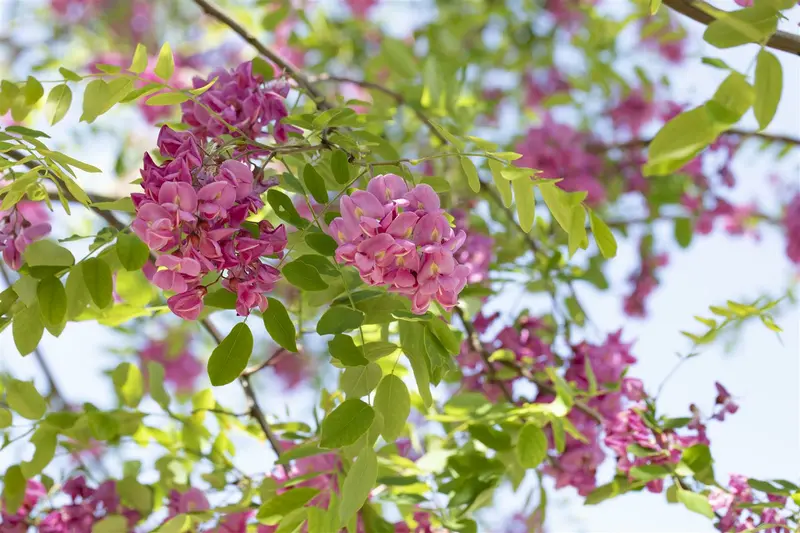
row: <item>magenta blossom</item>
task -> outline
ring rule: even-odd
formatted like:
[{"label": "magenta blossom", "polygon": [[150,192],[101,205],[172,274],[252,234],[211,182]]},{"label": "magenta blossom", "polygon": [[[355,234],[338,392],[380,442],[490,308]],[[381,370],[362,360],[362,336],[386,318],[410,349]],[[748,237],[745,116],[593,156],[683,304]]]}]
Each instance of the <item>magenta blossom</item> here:
[{"label": "magenta blossom", "polygon": [[44,237],[50,233],[51,227],[48,221],[48,213],[44,204],[40,202],[21,201],[10,209],[0,211],[0,250],[2,250],[3,261],[12,269],[17,270],[22,266],[24,251],[31,243]]},{"label": "magenta blossom", "polygon": [[148,361],[156,362],[164,367],[164,382],[173,384],[179,393],[187,393],[193,390],[197,380],[204,373],[204,366],[190,350],[191,344],[182,332],[178,332],[175,339],[168,337],[157,340],[148,340],[144,347],[139,352],[143,370],[146,371]]}]

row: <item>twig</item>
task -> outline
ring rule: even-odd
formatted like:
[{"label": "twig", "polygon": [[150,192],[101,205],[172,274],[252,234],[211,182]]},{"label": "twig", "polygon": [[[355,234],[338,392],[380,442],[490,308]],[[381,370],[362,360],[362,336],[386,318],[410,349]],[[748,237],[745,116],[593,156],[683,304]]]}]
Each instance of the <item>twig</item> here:
[{"label": "twig", "polygon": [[[728,12],[715,8],[706,2],[701,0],[662,0],[665,5],[689,18],[690,18],[705,25],[709,25],[720,18],[720,16]],[[765,45],[774,49],[784,51],[796,55],[800,55],[800,37],[783,31],[778,31],[769,38]]]},{"label": "twig", "polygon": [[328,109],[332,107],[306,76],[286,59],[267,47],[251,34],[240,24],[215,5],[207,0],[193,0],[204,13],[230,28],[255,49],[282,69],[312,96],[318,108],[323,109]]},{"label": "twig", "polygon": [[282,348],[280,348],[271,356],[262,362],[247,368],[243,371],[242,376],[247,377],[257,373],[263,369],[267,367],[272,366],[277,363],[279,359],[285,355],[291,353],[286,350]]},{"label": "twig", "polygon": [[467,333],[468,338],[473,350],[480,354],[486,366],[491,382],[497,385],[501,390],[509,403],[513,404],[515,403],[511,392],[503,381],[497,379],[495,370],[488,353],[483,346],[476,331],[471,321],[467,320],[463,310],[457,306],[454,309],[455,314],[459,317]]},{"label": "twig", "polygon": [[[778,135],[761,132],[736,129],[731,129],[721,133],[720,135],[733,136],[740,136],[746,139],[751,138],[758,138],[766,141],[775,142],[800,146],[800,139],[786,135]],[[636,139],[616,144],[593,143],[587,144],[587,151],[591,153],[602,153],[614,150],[627,150],[631,149],[644,148],[650,145],[654,138],[647,139]]]}]

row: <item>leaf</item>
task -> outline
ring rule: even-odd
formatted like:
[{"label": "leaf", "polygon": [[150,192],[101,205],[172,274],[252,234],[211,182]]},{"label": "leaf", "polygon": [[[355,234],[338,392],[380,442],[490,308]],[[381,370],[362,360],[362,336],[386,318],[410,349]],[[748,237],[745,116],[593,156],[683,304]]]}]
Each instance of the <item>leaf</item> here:
[{"label": "leaf", "polygon": [[[179,514],[165,521],[154,533],[185,533],[191,530],[192,522],[191,517],[184,514]],[[123,530],[115,530],[119,532]],[[127,525],[127,518],[126,520],[126,527]]]},{"label": "leaf", "polygon": [[395,72],[404,78],[413,79],[417,77],[418,70],[415,58],[412,52],[406,44],[396,39],[385,37],[382,43],[382,51],[386,58],[389,69]]},{"label": "leaf", "polygon": [[51,126],[53,126],[62,120],[70,108],[72,100],[72,90],[65,84],[60,84],[51,89],[46,102],[46,114],[49,119]]},{"label": "leaf", "polygon": [[141,241],[136,235],[128,233],[118,233],[115,248],[117,256],[123,268],[128,271],[137,271],[142,269],[146,263],[149,257],[149,250],[146,244]]},{"label": "leaf", "polygon": [[361,311],[344,306],[332,306],[322,315],[316,327],[316,331],[320,335],[343,333],[357,328],[363,324],[365,315]]},{"label": "leaf", "polygon": [[517,458],[522,466],[529,469],[538,467],[547,456],[547,450],[548,446],[547,439],[542,429],[533,423],[526,423],[520,432],[516,448]]},{"label": "leaf", "polygon": [[208,374],[212,385],[217,386],[225,385],[235,380],[245,369],[253,351],[253,335],[246,323],[240,322],[234,326],[230,332],[214,350],[208,361]]},{"label": "leaf", "polygon": [[411,364],[418,390],[425,407],[430,407],[432,404],[432,396],[430,390],[430,364],[424,343],[425,333],[425,328],[419,323],[401,320],[398,324],[401,348]]},{"label": "leaf", "polygon": [[98,258],[88,258],[81,264],[82,273],[84,282],[94,303],[101,309],[107,309],[113,302],[113,283],[111,270],[106,262]]},{"label": "leaf", "polygon": [[156,94],[150,97],[146,100],[145,104],[149,106],[165,106],[179,104],[190,100],[189,96],[182,92],[161,92],[163,93]]},{"label": "leaf", "polygon": [[19,465],[12,465],[6,471],[3,477],[3,488],[2,499],[5,505],[4,511],[8,514],[16,514],[24,499],[27,482]]},{"label": "leaf", "polygon": [[70,166],[92,173],[102,173],[101,169],[78,160],[62,153],[53,151],[40,149],[41,153],[49,157],[64,166]]},{"label": "leaf", "polygon": [[74,257],[70,251],[49,240],[40,240],[32,243],[25,249],[23,256],[28,266],[50,266],[67,267],[72,266],[75,262]]},{"label": "leaf", "polygon": [[92,207],[98,209],[106,211],[122,211],[130,213],[135,213],[135,209],[130,197],[126,197],[110,202],[95,202],[91,204]]},{"label": "leaf", "polygon": [[347,398],[360,398],[368,395],[377,387],[381,380],[382,374],[382,370],[380,366],[374,363],[369,363],[365,366],[351,367],[345,369],[340,378],[340,388]]},{"label": "leaf", "polygon": [[519,219],[520,227],[526,232],[530,232],[533,226],[535,215],[535,207],[534,184],[529,178],[522,178],[511,181],[513,189],[513,194]]},{"label": "leaf", "polygon": [[647,464],[640,466],[635,466],[630,469],[630,476],[639,481],[648,482],[656,479],[660,479],[670,474],[670,469],[664,465],[660,464]]},{"label": "leaf", "polygon": [[291,352],[297,352],[296,337],[297,336],[294,325],[284,305],[278,300],[267,297],[268,305],[267,309],[263,314],[263,319],[266,330],[274,341],[283,348]]},{"label": "leaf", "polygon": [[286,18],[289,12],[290,4],[287,2],[266,14],[261,20],[261,24],[264,30],[269,31],[274,31],[280,23],[282,21]]},{"label": "leaf", "polygon": [[373,404],[378,413],[382,415],[384,423],[381,434],[387,442],[393,442],[402,434],[410,412],[410,398],[408,390],[404,382],[392,373],[384,377],[378,387]]},{"label": "leaf", "polygon": [[540,182],[538,185],[541,193],[546,205],[556,221],[567,234],[570,231],[572,206],[568,194],[552,182]]},{"label": "leaf", "polygon": [[111,98],[111,91],[106,82],[101,79],[95,79],[89,83],[84,91],[83,99],[82,114],[79,120],[91,123],[107,109],[108,102]]},{"label": "leaf", "polygon": [[307,487],[297,487],[274,497],[260,506],[257,514],[257,518],[260,523],[268,525],[274,525],[280,522],[281,518],[294,510],[304,506],[321,491],[318,489]]},{"label": "leaf", "polygon": [[604,258],[609,259],[615,257],[617,252],[617,242],[612,232],[602,219],[601,219],[591,210],[589,210],[590,218],[590,224],[591,230],[594,236],[599,249]]},{"label": "leaf", "polygon": [[120,399],[125,406],[132,408],[137,407],[144,393],[144,386],[142,373],[138,367],[130,363],[124,362],[119,364],[111,374],[112,380],[116,391]]},{"label": "leaf", "polygon": [[711,100],[707,102],[705,107],[715,121],[721,124],[725,127],[737,123],[755,101],[755,91],[743,75],[737,72],[732,72],[720,85]]},{"label": "leaf", "polygon": [[0,429],[4,429],[11,426],[13,421],[13,416],[9,410],[5,408],[0,408]]},{"label": "leaf", "polygon": [[350,168],[347,156],[342,150],[334,150],[331,157],[331,169],[336,182],[343,185],[349,183],[351,179],[350,176]]},{"label": "leaf", "polygon": [[35,446],[35,451],[30,461],[26,461],[21,464],[23,475],[27,478],[33,477],[41,473],[51,462],[55,455],[57,444],[57,430],[51,426],[41,425],[30,439],[30,443]]},{"label": "leaf", "polygon": [[701,106],[679,114],[662,127],[651,143],[648,150],[648,160],[643,169],[644,176],[658,176],[670,174],[679,169],[692,159],[715,139],[716,133],[712,119],[706,108]]},{"label": "leaf", "polygon": [[151,488],[138,482],[134,477],[125,477],[117,483],[117,488],[120,498],[122,504],[137,510],[144,515],[148,515],[153,505],[153,492]]},{"label": "leaf", "polygon": [[22,356],[32,353],[38,345],[43,335],[44,328],[38,304],[33,304],[32,306],[23,308],[14,313],[12,325],[12,335],[17,349]]},{"label": "leaf", "polygon": [[783,82],[783,73],[781,64],[775,55],[765,49],[758,54],[755,76],[755,96],[754,113],[760,129],[766,128],[770,123],[775,115],[782,94]]},{"label": "leaf", "polygon": [[654,16],[657,12],[661,4],[661,0],[650,0],[650,14]]},{"label": "leaf", "polygon": [[321,277],[318,271],[307,262],[295,260],[284,265],[282,272],[288,282],[301,289],[309,291],[319,291],[327,289],[328,285]]},{"label": "leaf", "polygon": [[776,31],[778,22],[777,12],[770,7],[761,5],[756,6],[731,13],[727,13],[713,21],[706,29],[703,36],[704,40],[715,47],[723,49],[739,46],[750,42],[757,43],[762,42]]},{"label": "leaf", "polygon": [[6,400],[10,408],[24,418],[31,420],[40,420],[45,413],[47,408],[45,400],[36,389],[32,382],[22,381],[11,378],[6,385]]},{"label": "leaf", "polygon": [[447,323],[442,320],[436,319],[432,319],[425,325],[435,336],[450,355],[458,355],[461,349],[461,341],[454,333]]},{"label": "leaf", "polygon": [[326,204],[328,201],[328,193],[323,179],[312,165],[306,164],[303,170],[303,180],[306,187],[316,201],[321,204]]},{"label": "leaf", "polygon": [[44,90],[40,82],[35,78],[29,75],[22,90],[27,105],[31,106],[37,103],[41,99],[44,94]]},{"label": "leaf", "polygon": [[691,220],[687,218],[676,218],[674,222],[674,234],[676,242],[683,248],[687,248],[691,242],[693,235],[693,225]]},{"label": "leaf", "polygon": [[333,257],[338,246],[338,243],[331,237],[323,233],[315,232],[310,232],[305,235],[306,244],[315,251],[327,257]]},{"label": "leaf", "polygon": [[400,348],[395,343],[381,341],[379,342],[372,342],[365,344],[362,348],[365,356],[369,361],[375,361],[394,353]]},{"label": "leaf", "polygon": [[578,248],[583,248],[587,243],[587,237],[585,225],[586,212],[583,205],[577,205],[572,207],[570,224],[570,228],[568,232],[568,246],[570,258],[576,252]]},{"label": "leaf", "polygon": [[154,72],[161,79],[168,82],[174,73],[174,58],[169,43],[165,43],[160,50]]},{"label": "leaf", "polygon": [[160,364],[153,361],[147,361],[148,390],[151,397],[165,410],[167,410],[170,404],[171,399],[164,387],[165,368]]},{"label": "leaf", "polygon": [[501,163],[493,159],[489,159],[488,162],[493,178],[494,183],[500,193],[503,205],[507,208],[512,205],[512,193],[511,182],[502,176],[502,172],[504,167]]},{"label": "leaf", "polygon": [[143,73],[147,69],[148,63],[148,56],[146,47],[142,44],[138,43],[135,50],[130,67],[128,69],[131,73],[139,74]]},{"label": "leaf", "polygon": [[74,72],[63,67],[59,67],[59,72],[66,80],[71,81],[82,81],[83,77]]},{"label": "leaf", "polygon": [[308,227],[309,223],[299,215],[290,198],[285,194],[271,187],[267,193],[267,200],[269,204],[275,212],[278,217],[292,225],[301,229]]},{"label": "leaf", "polygon": [[341,501],[339,507],[339,516],[341,523],[347,523],[362,507],[376,483],[378,467],[377,457],[373,449],[367,446],[360,454],[349,470],[342,486]]},{"label": "leaf", "polygon": [[326,416],[321,425],[320,447],[330,449],[339,448],[353,444],[363,435],[367,432],[373,421],[375,415],[373,409],[366,403],[358,399],[348,399]]},{"label": "leaf", "polygon": [[356,346],[352,338],[348,335],[336,334],[332,340],[328,342],[329,351],[332,357],[338,360],[343,366],[347,367],[366,366],[369,362],[363,354],[362,348]]},{"label": "leaf", "polygon": [[[125,530],[128,526],[128,522],[127,518],[121,515],[109,515],[104,518],[94,523],[91,528],[91,533],[118,533]],[[166,524],[156,531],[163,532]],[[179,533],[182,530],[178,530]]]},{"label": "leaf", "polygon": [[686,508],[701,515],[711,518],[715,517],[714,511],[712,509],[707,496],[679,488],[677,490],[677,498],[679,502],[683,503]]},{"label": "leaf", "polygon": [[67,309],[67,297],[65,289],[60,280],[53,276],[49,276],[40,281],[37,288],[37,295],[39,302],[39,308],[44,325],[51,327],[56,327],[64,322]]},{"label": "leaf", "polygon": [[474,193],[478,193],[481,187],[481,183],[477,169],[474,163],[467,157],[461,157],[460,160],[462,168],[467,178],[468,185]]}]

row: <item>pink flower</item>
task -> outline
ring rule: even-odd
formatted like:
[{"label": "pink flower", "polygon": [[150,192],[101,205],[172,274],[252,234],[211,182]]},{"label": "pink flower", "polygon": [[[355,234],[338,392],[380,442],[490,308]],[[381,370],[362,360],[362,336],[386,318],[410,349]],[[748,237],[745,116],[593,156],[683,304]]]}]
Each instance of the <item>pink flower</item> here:
[{"label": "pink flower", "polygon": [[787,238],[787,243],[786,252],[789,259],[796,264],[800,264],[800,193],[796,193],[787,205],[783,221],[786,230]]},{"label": "pink flower", "polygon": [[656,117],[656,109],[652,101],[645,96],[644,92],[640,89],[634,89],[611,110],[609,114],[616,129],[628,132],[634,137],[638,136],[643,126]]},{"label": "pink flower", "polygon": [[186,492],[181,493],[173,489],[169,495],[168,509],[170,518],[180,514],[207,510],[210,508],[208,500],[201,490],[196,488],[189,488]]},{"label": "pink flower", "polygon": [[153,278],[153,282],[163,290],[177,293],[181,293],[188,290],[187,278],[191,281],[195,281],[201,271],[201,267],[198,261],[189,257],[179,257],[171,255],[161,255],[156,262],[156,266],[165,268],[157,271]]},{"label": "pink flower", "polygon": [[164,382],[173,384],[179,393],[187,393],[193,390],[197,379],[205,370],[204,366],[190,350],[190,342],[182,332],[177,332],[177,337],[169,335],[165,338],[157,340],[148,340],[144,347],[139,353],[142,364],[143,371],[147,372],[147,362],[151,361],[161,364],[164,368]]},{"label": "pink flower", "polygon": [[167,300],[167,304],[174,314],[186,320],[196,320],[199,316],[203,309],[203,299],[207,293],[207,289],[203,287],[199,287],[174,295]]},{"label": "pink flower", "polygon": [[19,270],[23,262],[23,254],[25,250],[31,243],[44,237],[50,233],[51,227],[48,221],[48,213],[43,203],[25,200],[18,203],[9,210],[0,211],[0,249],[5,263],[14,270]]},{"label": "pink flower", "polygon": [[734,414],[738,411],[739,407],[737,403],[735,403],[731,395],[719,382],[715,382],[715,386],[717,391],[717,396],[715,400],[715,406],[719,408],[717,412],[711,417],[720,421],[724,421],[725,415],[728,414]]}]

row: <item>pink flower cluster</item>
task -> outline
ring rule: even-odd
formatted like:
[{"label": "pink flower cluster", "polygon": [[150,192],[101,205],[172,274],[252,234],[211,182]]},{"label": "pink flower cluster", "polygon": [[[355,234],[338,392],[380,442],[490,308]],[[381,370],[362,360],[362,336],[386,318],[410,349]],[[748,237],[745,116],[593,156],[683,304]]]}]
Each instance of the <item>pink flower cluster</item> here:
[{"label": "pink flower cluster", "polygon": [[800,264],[800,193],[796,193],[787,206],[783,221],[786,230],[787,238],[787,246],[786,251],[787,255],[792,262],[796,264]]},{"label": "pink flower cluster", "polygon": [[22,266],[23,260],[22,254],[31,243],[44,237],[50,233],[51,227],[47,210],[42,202],[21,201],[10,209],[0,211],[0,248],[4,262],[12,269],[17,270]]},{"label": "pink flower cluster", "polygon": [[148,340],[139,353],[144,372],[147,367],[147,362],[152,361],[164,366],[164,378],[165,382],[173,384],[179,393],[187,393],[193,391],[197,379],[203,372],[204,366],[191,352],[189,342],[181,335],[178,341],[167,338],[156,340]]},{"label": "pink flower cluster", "polygon": [[570,85],[557,68],[553,67],[543,71],[535,71],[528,74],[524,77],[523,82],[525,90],[525,104],[531,108],[538,108],[543,101],[548,97],[558,93],[569,91]]},{"label": "pink flower cluster", "polygon": [[241,226],[247,216],[258,211],[264,205],[260,196],[270,184],[255,178],[249,164],[234,159],[206,162],[198,140],[191,132],[176,132],[164,126],[159,134],[158,145],[162,155],[174,158],[158,166],[147,153],[142,171],[144,193],[134,193],[132,197],[137,212],[131,229],[159,256],[156,262],[158,269],[152,281],[163,290],[178,293],[168,299],[169,308],[182,319],[195,320],[203,309],[203,301],[208,289],[202,282],[204,276],[214,271],[221,278],[223,287],[237,295],[236,308],[238,314],[246,316],[252,308],[267,309],[266,293],[270,292],[281,275],[277,269],[260,261],[263,256],[282,256],[287,240],[284,225],[275,228],[266,220],[258,224],[258,236]]},{"label": "pink flower cluster", "polygon": [[277,141],[282,143],[288,141],[288,132],[299,130],[280,121],[289,114],[284,101],[289,91],[289,84],[283,79],[273,80],[267,83],[261,75],[254,74],[252,62],[244,62],[231,71],[221,69],[213,71],[207,79],[197,77],[193,78],[193,87],[198,88],[203,87],[217,77],[215,84],[195,100],[190,100],[182,104],[183,122],[191,126],[191,131],[199,137],[217,138],[224,133],[236,137],[244,135],[247,139],[255,139],[266,134],[265,129],[272,124],[272,134]]},{"label": "pink flower cluster", "polygon": [[[735,532],[755,531],[756,529],[770,533],[788,533],[792,530],[787,526],[787,519],[785,511],[779,508],[772,507],[760,508],[745,508],[744,505],[750,506],[760,502],[756,500],[753,489],[749,486],[747,477],[740,475],[732,474],[729,479],[729,490],[725,490],[719,487],[713,487],[709,495],[709,502],[713,510],[721,517],[717,524],[717,529],[724,533]],[[766,502],[761,499],[761,503],[777,503],[781,506],[787,506],[787,497],[778,495],[766,494]],[[766,527],[767,523],[776,527]]]},{"label": "pink flower cluster", "polygon": [[539,127],[528,130],[526,137],[517,145],[515,151],[523,155],[516,162],[519,166],[541,170],[541,178],[552,179],[563,178],[557,185],[563,189],[570,192],[587,191],[587,201],[593,204],[599,203],[605,199],[606,193],[602,184],[597,178],[603,174],[604,163],[602,158],[588,150],[587,146],[592,142],[589,134],[576,130],[565,124],[556,123],[550,116],[546,116],[543,124]]},{"label": "pink flower cluster", "polygon": [[103,482],[96,488],[89,487],[82,475],[69,479],[64,483],[62,491],[72,502],[59,508],[51,510],[40,519],[33,518],[32,512],[40,500],[48,495],[42,484],[34,480],[28,480],[23,503],[15,515],[11,515],[3,511],[1,516],[0,533],[26,533],[32,524],[36,522],[36,531],[43,533],[91,533],[94,524],[109,515],[123,515],[127,520],[130,529],[142,518],[139,512],[121,505],[115,482],[111,480]]},{"label": "pink flower cluster", "polygon": [[643,239],[639,246],[641,264],[639,270],[629,277],[629,281],[634,284],[633,292],[625,298],[623,307],[625,314],[631,317],[637,317],[641,318],[646,316],[646,301],[658,285],[658,280],[655,275],[657,269],[665,266],[668,262],[668,255],[665,253],[653,255],[647,241]]},{"label": "pink flower cluster", "polygon": [[638,136],[644,126],[656,117],[656,107],[652,99],[647,96],[642,89],[634,89],[617,103],[609,112],[615,131],[622,131],[629,134],[634,138]]},{"label": "pink flower cluster", "polygon": [[413,312],[419,314],[425,313],[432,301],[436,300],[446,309],[452,309],[457,303],[458,295],[466,284],[470,271],[469,267],[458,263],[454,256],[466,239],[464,231],[454,232],[440,204],[439,197],[429,185],[421,184],[409,190],[404,180],[393,173],[374,177],[369,183],[366,191],[358,190],[340,199],[340,216],[330,223],[329,232],[339,243],[335,256],[338,262],[356,267],[362,279],[370,285],[387,285],[390,291],[406,295],[411,299]]},{"label": "pink flower cluster", "polygon": [[548,11],[554,16],[558,27],[570,31],[577,29],[585,18],[585,14],[582,10],[582,6],[592,7],[598,0],[546,0],[544,7]]},{"label": "pink flower cluster", "polygon": [[66,22],[77,23],[101,15],[107,17],[111,28],[121,35],[129,35],[134,43],[144,41],[144,36],[151,28],[153,24],[153,14],[151,4],[146,0],[133,0],[123,3],[112,0],[51,0],[51,6],[54,12]]},{"label": "pink flower cluster", "polygon": [[489,235],[469,228],[466,212],[454,209],[452,213],[455,223],[455,232],[464,231],[466,236],[463,246],[456,252],[455,257],[458,263],[465,265],[470,268],[470,273],[467,279],[469,283],[481,283],[489,278],[489,268],[493,257],[494,239]]}]

